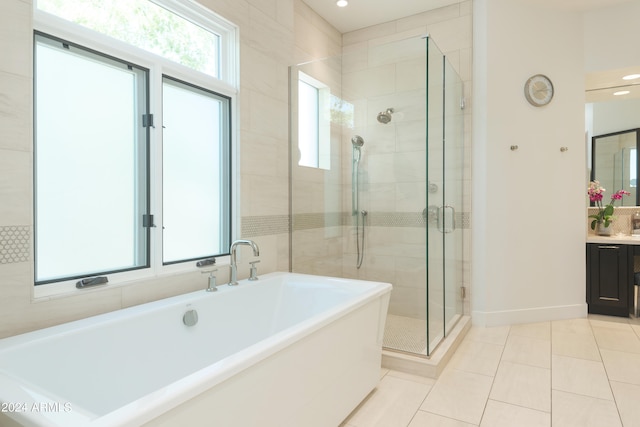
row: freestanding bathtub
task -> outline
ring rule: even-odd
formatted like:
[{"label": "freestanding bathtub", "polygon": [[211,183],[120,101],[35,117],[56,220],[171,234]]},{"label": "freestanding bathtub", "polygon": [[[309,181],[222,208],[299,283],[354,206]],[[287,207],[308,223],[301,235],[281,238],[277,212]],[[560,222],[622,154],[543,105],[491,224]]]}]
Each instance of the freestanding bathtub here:
[{"label": "freestanding bathtub", "polygon": [[89,426],[93,427],[140,426],[291,427],[336,427],[379,382],[382,337],[391,288],[390,284],[287,273],[269,273],[254,282],[243,280],[238,287],[219,286],[216,293],[200,291],[113,312],[0,340],[0,426]]}]

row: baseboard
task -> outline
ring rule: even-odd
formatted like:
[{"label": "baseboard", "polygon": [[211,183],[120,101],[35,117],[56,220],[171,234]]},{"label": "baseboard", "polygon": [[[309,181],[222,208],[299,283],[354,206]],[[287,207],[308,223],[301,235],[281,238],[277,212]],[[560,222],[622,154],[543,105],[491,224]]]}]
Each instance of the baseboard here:
[{"label": "baseboard", "polygon": [[588,306],[586,302],[581,304],[547,307],[540,307],[524,309],[487,312],[479,311],[472,311],[472,321],[473,325],[487,327],[527,323],[533,323],[547,321],[572,319],[577,318],[586,318]]}]

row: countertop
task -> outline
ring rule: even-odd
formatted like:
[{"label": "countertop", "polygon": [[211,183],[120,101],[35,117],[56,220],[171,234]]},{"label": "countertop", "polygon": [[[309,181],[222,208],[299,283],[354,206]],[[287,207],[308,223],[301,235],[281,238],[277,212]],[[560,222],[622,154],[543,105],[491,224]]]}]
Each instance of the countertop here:
[{"label": "countertop", "polygon": [[610,236],[601,236],[591,234],[587,235],[586,243],[611,244],[640,245],[640,236],[633,236],[622,234],[614,235]]}]

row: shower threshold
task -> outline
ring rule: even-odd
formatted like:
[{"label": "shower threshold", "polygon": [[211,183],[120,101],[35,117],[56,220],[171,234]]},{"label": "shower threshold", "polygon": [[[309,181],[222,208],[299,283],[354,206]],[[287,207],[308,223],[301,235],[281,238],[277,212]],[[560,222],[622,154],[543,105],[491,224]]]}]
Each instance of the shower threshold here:
[{"label": "shower threshold", "polygon": [[[448,362],[471,326],[470,316],[460,316],[456,319],[457,323],[449,335],[440,342],[430,356],[426,356],[426,326],[424,320],[411,319],[400,316],[388,315],[383,346],[382,361],[382,367],[412,374],[433,378],[437,378]],[[423,340],[415,338],[422,336]]]}]

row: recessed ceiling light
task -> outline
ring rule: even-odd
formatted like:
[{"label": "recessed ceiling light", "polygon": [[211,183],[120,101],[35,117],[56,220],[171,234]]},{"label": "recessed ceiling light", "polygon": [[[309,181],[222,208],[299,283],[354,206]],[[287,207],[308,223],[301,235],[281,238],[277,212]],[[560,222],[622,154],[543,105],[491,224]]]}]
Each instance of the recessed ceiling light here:
[{"label": "recessed ceiling light", "polygon": [[348,1],[346,0],[337,0],[336,5],[339,7],[346,7],[348,5]]},{"label": "recessed ceiling light", "polygon": [[625,95],[630,93],[630,91],[626,90],[622,91],[614,92],[613,95],[618,96]]},{"label": "recessed ceiling light", "polygon": [[624,80],[632,80],[640,78],[640,74],[629,74],[631,75],[624,76],[623,79]]}]

